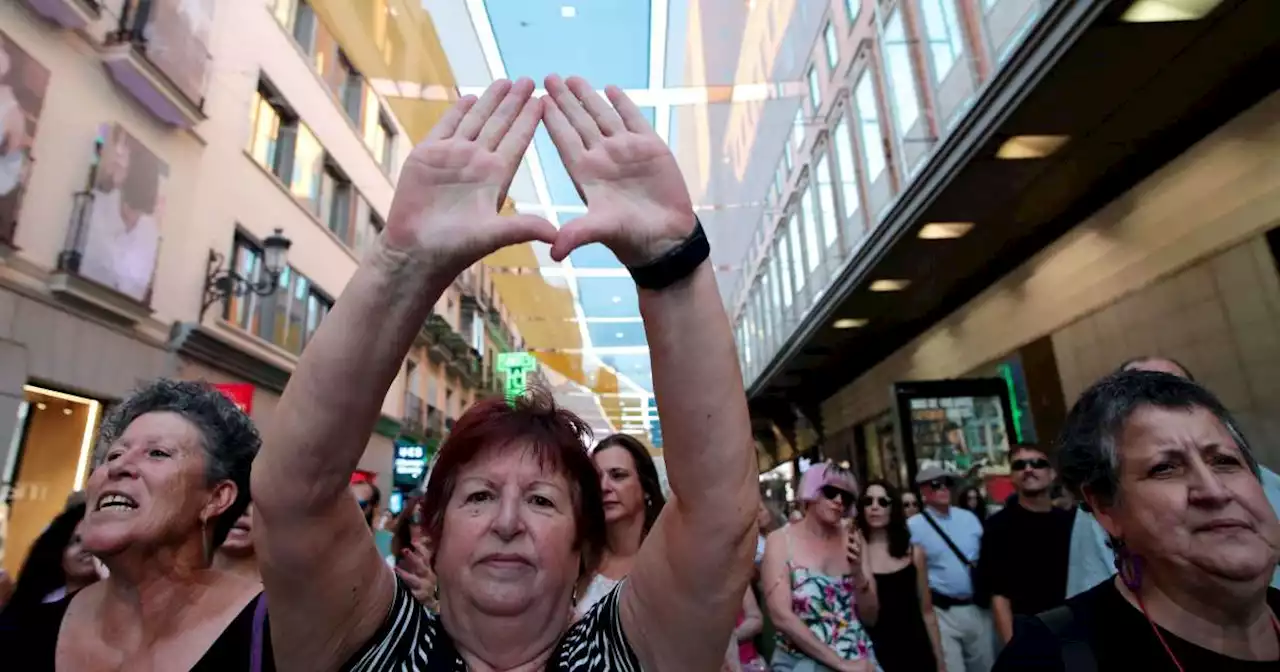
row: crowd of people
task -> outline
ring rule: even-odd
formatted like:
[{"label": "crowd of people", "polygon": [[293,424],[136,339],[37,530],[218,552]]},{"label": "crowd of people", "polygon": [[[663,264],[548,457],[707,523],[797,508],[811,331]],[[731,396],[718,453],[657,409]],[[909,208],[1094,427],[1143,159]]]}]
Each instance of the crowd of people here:
[{"label": "crowd of people", "polygon": [[[760,498],[756,458],[736,354],[702,235],[675,160],[632,101],[614,87],[603,98],[580,79],[549,77],[539,99],[530,80],[497,82],[481,98],[463,97],[408,159],[383,236],[305,350],[269,425],[260,430],[235,404],[204,382],[158,380],[125,399],[106,416],[88,483],[36,542],[0,615],[0,649],[28,670],[683,670],[814,672],[1045,670],[1273,670],[1280,659],[1279,521],[1265,484],[1278,480],[1257,461],[1229,412],[1178,363],[1156,358],[1132,361],[1083,392],[1053,447],[1017,446],[1010,457],[1014,495],[992,514],[981,493],[939,468],[922,469],[910,491],[823,462],[800,474],[797,513],[787,521]],[[382,495],[371,481],[352,478],[387,391],[422,322],[456,274],[502,246],[532,240],[550,243],[557,260],[584,243],[603,242],[634,271],[651,352],[656,403],[662,415],[669,492],[644,445],[626,435],[604,436],[591,450],[588,426],[536,387],[518,398],[481,400],[464,413],[439,451],[422,491],[390,525],[390,554],[373,541]],[[535,216],[498,217],[497,205],[539,123],[545,124],[589,211],[559,230]]]}]

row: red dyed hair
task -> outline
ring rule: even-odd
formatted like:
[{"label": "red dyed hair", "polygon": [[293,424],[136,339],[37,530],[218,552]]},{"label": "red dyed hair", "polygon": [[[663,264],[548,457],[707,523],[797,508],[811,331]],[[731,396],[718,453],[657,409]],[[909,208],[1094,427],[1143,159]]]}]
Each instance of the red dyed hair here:
[{"label": "red dyed hair", "polygon": [[531,388],[511,403],[500,397],[479,401],[464,413],[441,448],[430,473],[427,487],[421,503],[424,531],[433,546],[439,546],[443,537],[445,511],[455,488],[459,472],[487,451],[514,448],[530,450],[542,466],[565,477],[570,487],[576,531],[574,548],[582,554],[584,571],[592,569],[606,542],[606,528],[599,474],[582,441],[592,435],[589,426],[573,413],[557,406],[549,392],[536,388]]}]

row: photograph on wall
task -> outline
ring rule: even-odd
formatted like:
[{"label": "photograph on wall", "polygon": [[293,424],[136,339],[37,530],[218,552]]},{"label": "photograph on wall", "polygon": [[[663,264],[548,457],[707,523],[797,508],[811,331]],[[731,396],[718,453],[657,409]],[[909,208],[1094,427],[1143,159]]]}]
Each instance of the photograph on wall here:
[{"label": "photograph on wall", "polygon": [[82,242],[79,274],[145,304],[149,303],[159,244],[165,202],[163,194],[169,171],[168,166],[117,123],[101,127],[96,145],[96,164],[91,192],[92,201],[80,235]]},{"label": "photograph on wall", "polygon": [[0,31],[0,240],[12,242],[23,195],[32,164],[31,150],[51,73],[23,50],[6,35]]},{"label": "photograph on wall", "polygon": [[198,105],[202,102],[211,65],[210,55],[208,46],[214,18],[215,0],[151,0],[150,14],[143,32],[146,42],[146,57],[167,76],[190,101]]},{"label": "photograph on wall", "polygon": [[1006,384],[1002,379],[986,378],[902,383],[894,385],[899,420],[904,428],[903,437],[915,473],[929,467],[939,467],[966,480],[981,480],[989,476],[1009,473],[1009,454],[1015,439]]}]

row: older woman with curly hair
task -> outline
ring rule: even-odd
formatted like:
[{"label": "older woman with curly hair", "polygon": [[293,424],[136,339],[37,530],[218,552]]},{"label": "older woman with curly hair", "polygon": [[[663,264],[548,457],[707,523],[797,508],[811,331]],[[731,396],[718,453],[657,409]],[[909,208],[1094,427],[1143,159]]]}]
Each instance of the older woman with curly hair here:
[{"label": "older woman with curly hair", "polygon": [[[216,389],[198,382],[159,381],[143,388],[119,403],[103,421],[96,464],[86,484],[86,513],[81,529],[83,549],[99,558],[109,570],[109,577],[28,615],[15,629],[0,633],[0,651],[21,652],[24,670],[69,670],[176,669],[206,671],[251,668],[255,626],[261,631],[260,584],[212,568],[213,556],[249,502],[249,471],[261,441],[250,419]],[[257,651],[269,668],[270,652]]]},{"label": "older woman with curly hair", "polygon": [[1058,448],[1062,480],[1088,505],[1110,538],[1119,575],[1067,601],[1065,605],[1035,617],[1018,617],[1013,638],[995,666],[1000,670],[1142,669],[1147,670],[1234,670],[1275,669],[1280,659],[1280,592],[1268,586],[1280,555],[1280,524],[1263,491],[1257,461],[1231,415],[1213,394],[1188,380],[1164,372],[1122,371],[1098,382],[1081,396],[1068,416]]}]

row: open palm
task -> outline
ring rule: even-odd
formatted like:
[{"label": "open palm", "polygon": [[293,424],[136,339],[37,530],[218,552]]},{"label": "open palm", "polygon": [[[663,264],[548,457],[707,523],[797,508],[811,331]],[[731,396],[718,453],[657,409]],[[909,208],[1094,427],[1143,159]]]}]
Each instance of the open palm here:
[{"label": "open palm", "polygon": [[529,215],[499,216],[498,211],[541,117],[541,101],[532,98],[533,82],[524,78],[514,83],[504,80],[494,83],[479,100],[469,96],[460,100],[440,120],[406,160],[388,218],[385,237],[392,248],[418,255],[428,255],[428,261],[452,277],[488,254],[504,246],[534,240],[553,242],[557,232],[547,220]]},{"label": "open palm", "polygon": [[624,264],[634,266],[648,262],[680,244],[695,227],[690,196],[674,157],[634,103],[621,90],[610,86],[606,91],[612,106],[599,96],[584,79],[572,77],[566,82],[553,75],[546,79],[547,98],[543,98],[542,118],[569,174],[574,179],[589,211],[562,228],[552,249],[552,258],[561,260],[578,247],[591,242],[604,242]]}]

